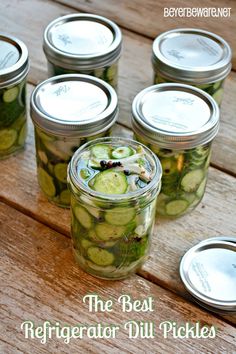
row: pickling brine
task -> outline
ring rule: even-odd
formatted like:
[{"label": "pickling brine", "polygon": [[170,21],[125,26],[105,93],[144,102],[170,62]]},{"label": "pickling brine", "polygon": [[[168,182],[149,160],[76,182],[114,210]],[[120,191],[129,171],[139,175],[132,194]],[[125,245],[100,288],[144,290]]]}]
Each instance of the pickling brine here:
[{"label": "pickling brine", "polygon": [[147,146],[157,155],[160,160],[163,170],[161,191],[158,197],[157,204],[157,212],[163,216],[173,218],[181,216],[195,209],[202,199],[205,191],[207,181],[208,169],[210,161],[212,140],[217,133],[219,125],[219,110],[218,106],[211,96],[200,90],[191,86],[178,84],[158,84],[143,90],[135,97],[132,110],[133,114],[132,125],[135,138]]},{"label": "pickling brine", "polygon": [[155,215],[156,198],[160,189],[161,165],[153,153],[141,144],[131,140],[118,138],[106,138],[96,140],[82,147],[76,152],[71,161],[69,171],[69,183],[72,194],[71,212],[72,216],[72,225],[71,229],[74,253],[78,264],[87,272],[99,277],[109,279],[119,279],[124,278],[133,273],[146,259],[149,251]]},{"label": "pickling brine", "polygon": [[117,96],[113,88],[103,81],[93,77],[85,75],[72,74],[70,75],[63,75],[54,77],[43,82],[37,86],[32,95],[31,100],[31,113],[35,128],[35,138],[38,182],[41,189],[50,202],[51,201],[61,207],[70,207],[70,193],[67,187],[67,169],[69,161],[76,150],[85,143],[96,138],[110,135],[111,128],[116,120],[118,111]]},{"label": "pickling brine", "polygon": [[168,31],[161,34],[154,40],[153,45],[152,61],[154,73],[154,84],[165,83],[179,83],[191,85],[203,90],[212,96],[219,105],[222,103],[224,82],[231,69],[231,59],[232,55],[230,47],[224,39],[213,33],[199,29],[183,28]]}]

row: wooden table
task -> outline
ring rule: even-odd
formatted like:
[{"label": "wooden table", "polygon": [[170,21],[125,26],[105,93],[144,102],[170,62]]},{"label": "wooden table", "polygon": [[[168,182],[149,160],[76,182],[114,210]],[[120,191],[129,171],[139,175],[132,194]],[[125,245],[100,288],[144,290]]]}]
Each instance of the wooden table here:
[{"label": "wooden table", "polygon": [[[178,272],[178,264],[185,251],[202,239],[220,235],[236,235],[236,122],[235,118],[236,104],[236,72],[232,71],[226,83],[224,101],[222,105],[221,128],[214,145],[212,161],[206,193],[202,202],[193,213],[175,221],[156,220],[153,246],[150,258],[139,272],[128,280],[113,282],[100,280],[87,275],[75,265],[72,255],[69,236],[70,222],[69,211],[58,208],[49,203],[40,192],[37,184],[33,130],[31,124],[25,152],[0,162],[0,210],[1,262],[2,275],[1,284],[1,310],[0,353],[177,353],[236,353],[236,316],[215,315],[202,309],[193,303],[181,283]],[[80,11],[101,14],[114,20],[121,26],[124,37],[124,48],[120,63],[119,92],[121,110],[118,122],[114,130],[114,134],[131,136],[130,123],[130,106],[133,98],[138,91],[152,83],[152,70],[150,62],[151,45],[154,37],[161,31],[179,26],[186,27],[200,27],[211,30],[225,37],[234,48],[233,70],[236,69],[235,52],[236,43],[232,41],[236,30],[235,20],[236,6],[235,0],[215,1],[213,6],[232,7],[230,19],[195,19],[191,18],[163,19],[163,6],[154,0],[134,0],[130,1],[102,0],[67,0],[54,1],[44,0],[2,0],[0,4],[0,30],[15,35],[24,41],[29,48],[31,63],[28,88],[30,93],[36,84],[47,77],[46,62],[42,49],[42,37],[45,26],[53,19],[64,14]],[[40,339],[25,339],[20,323],[29,319],[39,325],[48,320],[53,323],[58,322],[72,326],[79,324],[120,324],[120,331],[115,339],[72,339],[69,344],[65,344],[62,339],[53,338],[45,344],[40,343]],[[167,320],[174,321],[179,325],[189,322],[218,327],[215,339],[176,338],[170,333],[166,339],[158,325]],[[123,294],[129,294],[134,299],[145,299],[151,295],[154,300],[154,312],[122,312],[117,300]],[[131,319],[138,321],[152,321],[155,326],[154,338],[129,338],[123,324]],[[114,300],[113,312],[89,312],[87,303],[83,303],[83,296],[95,292],[104,300]],[[168,1],[168,6],[179,6],[179,1]],[[211,1],[202,1],[201,6],[212,6]],[[180,6],[189,6],[189,1],[183,0]],[[190,6],[198,6],[200,1],[194,0]]]}]

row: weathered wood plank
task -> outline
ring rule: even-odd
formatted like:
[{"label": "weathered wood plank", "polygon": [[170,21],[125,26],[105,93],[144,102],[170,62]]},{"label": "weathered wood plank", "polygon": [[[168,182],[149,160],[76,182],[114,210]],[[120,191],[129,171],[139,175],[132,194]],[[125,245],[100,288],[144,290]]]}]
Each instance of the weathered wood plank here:
[{"label": "weathered wood plank", "polygon": [[[42,48],[42,37],[45,26],[53,19],[59,16],[72,11],[64,6],[47,1],[37,0],[33,1],[27,0],[21,2],[4,0],[0,5],[0,13],[5,15],[1,17],[0,26],[0,30],[5,31],[6,27],[9,32],[21,38],[25,41],[29,49],[31,57],[31,68],[29,76],[29,80],[34,84],[46,78],[46,60]],[[120,110],[119,121],[130,128],[131,108],[131,104],[134,97],[140,90],[152,84],[152,71],[150,59],[151,53],[151,40],[134,34],[124,30],[124,48],[120,64],[119,86]],[[215,146],[212,160],[214,165],[226,171],[236,175],[236,121],[233,114],[236,110],[236,73],[232,73],[226,83],[224,101],[222,105],[221,126],[220,132],[215,141]],[[29,18],[34,18],[34,24],[29,32],[27,24],[29,20]]]},{"label": "weathered wood plank", "polygon": [[[236,4],[234,0],[226,0],[224,3],[220,0],[213,1],[209,0],[202,0],[200,4],[198,0],[192,0],[190,4],[188,0],[179,1],[175,0],[164,2],[158,2],[154,0],[136,0],[128,1],[122,0],[118,2],[115,0],[92,0],[88,1],[84,0],[56,0],[56,2],[66,5],[69,5],[78,10],[105,16],[117,22],[120,26],[146,36],[154,38],[160,33],[171,29],[187,27],[194,28],[200,28],[208,30],[221,36],[229,42],[233,50],[233,65],[236,70],[236,45],[232,34],[236,32]],[[208,7],[223,8],[231,8],[230,17],[221,18],[211,17],[164,17],[164,8],[180,8],[187,8],[203,8]]]},{"label": "weathered wood plank", "polygon": [[[235,194],[236,186],[236,179],[213,168],[210,168],[209,179],[207,190],[202,203],[194,212],[177,220],[167,221],[158,219],[153,238],[153,251],[148,262],[144,266],[141,272],[144,276],[173,290],[184,296],[188,295],[181,284],[178,273],[178,264],[181,257],[187,249],[199,241],[209,237],[220,235],[236,235],[236,220],[235,216],[236,198]],[[68,210],[61,209],[48,202],[44,196],[40,192],[36,176],[35,153],[34,149],[32,124],[30,124],[30,131],[25,152],[19,154],[9,159],[0,162],[0,178],[1,182],[0,199],[56,230],[68,236],[70,232],[70,220]],[[124,135],[129,137],[132,132],[117,125],[114,134]],[[232,321],[236,323],[236,318],[233,318]]]},{"label": "weathered wood plank", "polygon": [[[0,202],[0,217],[2,285],[0,291],[1,305],[1,353],[61,353],[132,353],[201,353],[232,352],[236,349],[235,344],[236,337],[234,328],[223,321],[190,304],[183,299],[137,276],[133,276],[129,279],[115,282],[96,279],[81,271],[74,263],[69,240],[48,228]],[[72,339],[69,344],[65,344],[62,339],[52,338],[45,344],[41,344],[39,339],[25,339],[21,327],[21,323],[29,319],[34,322],[35,326],[42,325],[44,321],[58,322],[63,326],[74,326],[80,324],[94,325],[100,323],[104,325],[116,324],[121,327],[115,339],[90,339],[85,336],[81,339]],[[161,322],[170,320],[179,325],[186,322],[193,323],[200,321],[201,326],[205,325],[217,327],[216,337],[207,339],[175,339],[171,333],[165,340],[162,332],[158,327]],[[154,312],[122,312],[117,300],[122,295],[127,293],[134,299],[144,299],[151,295],[154,303]],[[123,325],[131,319],[137,321],[152,321],[155,327],[154,338],[144,339],[139,338],[129,339]],[[104,300],[112,299],[113,305],[113,312],[88,312],[88,304],[82,302],[83,296],[94,292]]]}]

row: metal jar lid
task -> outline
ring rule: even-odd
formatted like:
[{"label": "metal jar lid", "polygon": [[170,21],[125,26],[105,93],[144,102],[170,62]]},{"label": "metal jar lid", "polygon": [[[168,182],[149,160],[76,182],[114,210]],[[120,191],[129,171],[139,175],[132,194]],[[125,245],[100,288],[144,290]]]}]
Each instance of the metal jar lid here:
[{"label": "metal jar lid", "polygon": [[198,303],[204,307],[214,311],[224,312],[236,312],[236,237],[234,242],[231,237],[213,238],[204,241],[191,248],[183,257],[180,264],[180,275],[185,287]]},{"label": "metal jar lid", "polygon": [[47,59],[54,64],[75,70],[87,70],[105,66],[111,64],[119,58],[121,52],[122,36],[121,31],[115,23],[103,17],[90,14],[71,14],[56,19],[49,24],[45,30],[43,48]]},{"label": "metal jar lid", "polygon": [[162,33],[153,41],[153,51],[152,60],[155,70],[161,71],[159,72],[173,80],[190,83],[201,84],[213,82],[224,79],[227,76],[231,69],[231,59],[232,55],[230,47],[226,41],[219,36],[204,30],[188,28],[181,28]]},{"label": "metal jar lid", "polygon": [[201,90],[191,86],[183,84],[157,84],[149,87],[141,91],[134,99],[132,106],[132,126],[134,131],[152,144],[156,144],[163,148],[176,149],[186,149],[193,148],[199,145],[204,144],[212,140],[218,132],[219,124],[219,109],[217,104],[213,98],[205,92]]},{"label": "metal jar lid", "polygon": [[0,33],[0,88],[8,86],[14,84],[16,84],[22,80],[27,74],[29,70],[28,50],[24,43],[20,40],[12,36],[5,34]]},{"label": "metal jar lid", "polygon": [[79,74],[67,74],[50,78],[39,84],[34,90],[31,96],[31,116],[34,124],[49,132],[59,135],[78,136],[84,137],[98,134],[110,128],[114,123],[117,117],[118,111],[118,101],[116,92],[111,86],[102,80],[91,76]]}]

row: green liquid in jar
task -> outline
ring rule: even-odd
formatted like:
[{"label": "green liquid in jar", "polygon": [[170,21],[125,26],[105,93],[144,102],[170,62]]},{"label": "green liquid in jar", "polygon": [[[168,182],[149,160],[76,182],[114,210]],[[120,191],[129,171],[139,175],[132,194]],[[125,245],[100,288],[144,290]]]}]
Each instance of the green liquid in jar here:
[{"label": "green liquid in jar", "polygon": [[[88,190],[99,193],[102,197],[92,198],[78,191],[72,194],[71,212],[72,216],[72,237],[75,257],[79,265],[86,271],[98,277],[109,279],[119,279],[124,278],[133,273],[145,260],[149,251],[151,235],[155,216],[156,198],[158,190],[158,185],[154,196],[149,201],[150,195],[142,197],[139,201],[131,198],[119,203],[115,198],[145,188],[151,182],[153,174],[153,167],[145,154],[145,150],[141,145],[136,147],[116,144],[99,143],[82,152],[78,161],[76,173],[81,182]],[[104,200],[103,195],[109,199]]]}]

